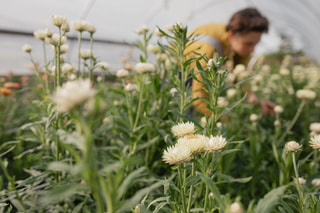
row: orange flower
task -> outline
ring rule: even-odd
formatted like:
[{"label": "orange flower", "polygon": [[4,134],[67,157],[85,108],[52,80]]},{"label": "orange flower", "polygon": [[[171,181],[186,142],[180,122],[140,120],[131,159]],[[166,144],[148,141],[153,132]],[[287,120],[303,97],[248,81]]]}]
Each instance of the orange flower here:
[{"label": "orange flower", "polygon": [[3,87],[1,88],[0,89],[0,94],[2,94],[7,95],[7,96],[12,94],[12,90],[4,87]]}]

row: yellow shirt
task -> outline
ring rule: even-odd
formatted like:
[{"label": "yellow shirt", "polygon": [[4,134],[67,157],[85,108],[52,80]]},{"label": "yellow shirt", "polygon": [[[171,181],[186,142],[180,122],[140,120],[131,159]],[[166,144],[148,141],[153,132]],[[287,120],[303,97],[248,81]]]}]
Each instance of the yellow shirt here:
[{"label": "yellow shirt", "polygon": [[[209,59],[213,57],[215,48],[219,55],[228,58],[226,59],[232,61],[234,65],[238,64],[242,64],[247,65],[249,57],[241,57],[236,54],[232,51],[231,46],[228,39],[228,34],[225,29],[227,25],[221,24],[205,24],[207,25],[202,25],[191,31],[190,34],[193,33],[200,36],[195,37],[197,41],[188,46],[185,52],[188,58],[191,57],[200,57],[195,54],[190,52],[200,53],[202,55],[206,55]],[[202,89],[206,86],[205,85],[193,79],[192,86],[192,94],[193,98],[200,97],[206,98],[210,95]],[[206,107],[206,102],[200,99],[193,102],[193,104],[196,109],[202,113],[210,116],[212,112]],[[206,67],[206,62],[202,59],[200,63],[202,67]],[[197,74],[197,78],[202,82],[202,78],[200,74]]]}]

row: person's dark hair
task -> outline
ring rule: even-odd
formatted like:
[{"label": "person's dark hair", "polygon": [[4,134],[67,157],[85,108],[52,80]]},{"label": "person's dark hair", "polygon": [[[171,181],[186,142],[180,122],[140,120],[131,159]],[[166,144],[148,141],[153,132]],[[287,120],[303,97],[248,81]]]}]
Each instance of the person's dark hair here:
[{"label": "person's dark hair", "polygon": [[263,16],[261,14],[257,9],[253,8],[248,8],[241,10],[233,14],[229,21],[229,22],[226,27],[226,31],[230,31],[234,33],[238,33],[259,32],[268,32],[269,23],[267,19]]}]

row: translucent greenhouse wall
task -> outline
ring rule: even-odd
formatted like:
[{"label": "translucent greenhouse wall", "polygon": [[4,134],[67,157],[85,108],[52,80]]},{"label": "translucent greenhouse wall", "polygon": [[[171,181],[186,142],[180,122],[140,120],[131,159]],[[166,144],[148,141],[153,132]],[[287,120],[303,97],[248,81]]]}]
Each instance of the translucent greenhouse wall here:
[{"label": "translucent greenhouse wall", "polygon": [[[28,73],[25,67],[28,62],[26,54],[22,52],[21,48],[25,43],[29,43],[33,46],[35,57],[41,56],[41,44],[31,36],[15,35],[15,32],[31,33],[36,30],[45,28],[54,29],[50,22],[50,15],[61,15],[66,16],[69,22],[76,20],[84,19],[96,26],[97,30],[94,36],[100,40],[114,41],[118,43],[125,42],[134,42],[137,38],[136,30],[145,24],[152,30],[157,26],[162,27],[173,24],[179,21],[190,28],[210,22],[226,23],[233,12],[246,7],[256,7],[270,20],[271,28],[269,33],[263,37],[254,54],[276,51],[280,44],[279,34],[285,34],[292,37],[295,49],[301,49],[311,58],[319,62],[320,39],[316,39],[320,33],[320,0],[284,0],[280,1],[274,0],[192,0],[120,0],[114,1],[92,0],[50,0],[46,1],[38,0],[25,1],[21,0],[11,0],[3,3],[0,9],[0,30],[14,31],[10,34],[0,32],[0,74],[5,74],[8,70],[12,70],[16,73]],[[117,69],[122,66],[120,58],[126,56],[128,50],[133,49],[128,46],[104,43],[96,43],[94,48],[96,56],[104,61],[108,61],[113,69]],[[70,32],[74,37],[76,32]],[[70,51],[70,55],[75,53]]]}]

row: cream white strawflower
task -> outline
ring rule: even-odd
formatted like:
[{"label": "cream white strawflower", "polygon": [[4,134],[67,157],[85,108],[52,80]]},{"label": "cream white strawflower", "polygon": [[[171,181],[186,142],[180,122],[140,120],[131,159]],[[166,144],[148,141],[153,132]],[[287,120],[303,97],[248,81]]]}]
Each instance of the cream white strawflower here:
[{"label": "cream white strawflower", "polygon": [[290,70],[286,68],[282,68],[279,70],[279,74],[282,76],[286,76],[290,75]]},{"label": "cream white strawflower", "polygon": [[240,203],[236,202],[233,203],[227,208],[226,213],[244,213],[244,211]]},{"label": "cream white strawflower", "polygon": [[82,20],[80,20],[72,22],[72,28],[76,31],[82,32],[87,30],[87,29],[89,25],[90,24],[86,21]]},{"label": "cream white strawflower", "polygon": [[207,120],[205,116],[202,116],[200,122],[201,127],[205,128],[207,124]]},{"label": "cream white strawflower", "polygon": [[220,151],[225,147],[227,143],[226,139],[222,136],[221,135],[217,136],[212,136],[212,134],[206,144],[205,150],[209,151],[210,152],[215,152]]},{"label": "cream white strawflower", "polygon": [[310,131],[317,133],[320,132],[320,123],[316,122],[315,123],[311,123],[309,127]]},{"label": "cream white strawflower", "polygon": [[59,43],[59,39],[60,41],[60,45],[62,45],[66,43],[67,39],[67,37],[66,36],[62,36],[56,33],[54,33],[51,37],[46,39],[46,41],[50,44],[54,45],[58,45]]},{"label": "cream white strawflower", "polygon": [[44,41],[46,37],[46,32],[43,30],[35,30],[33,34],[35,38],[40,40]]},{"label": "cream white strawflower", "polygon": [[131,92],[135,90],[135,85],[132,83],[130,83],[126,85],[124,89],[126,90],[124,91]]},{"label": "cream white strawflower", "polygon": [[32,50],[32,46],[28,44],[25,44],[22,48],[24,52],[30,53]]},{"label": "cream white strawflower", "polygon": [[65,16],[61,16],[53,15],[55,16],[51,16],[51,21],[52,25],[59,27],[60,27],[67,22],[66,18]]},{"label": "cream white strawflower", "polygon": [[119,78],[125,78],[129,76],[129,71],[128,71],[124,69],[121,69],[116,72],[116,76]]},{"label": "cream white strawflower", "polygon": [[315,99],[316,95],[317,94],[313,91],[308,89],[301,89],[303,90],[298,90],[296,93],[296,97],[300,99],[306,99],[311,100]]},{"label": "cream white strawflower", "polygon": [[82,104],[89,100],[89,99],[95,95],[95,90],[91,88],[91,83],[89,79],[84,79],[86,80],[78,79],[80,80],[73,81],[69,81],[60,87],[58,87],[52,98],[53,100],[56,104],[56,108],[57,112],[61,112],[61,113],[70,111],[74,107]]},{"label": "cream white strawflower", "polygon": [[178,125],[173,126],[171,130],[172,134],[177,137],[182,137],[187,135],[191,135],[194,134],[195,130],[194,123],[190,122],[187,122],[183,123],[178,123]]},{"label": "cream white strawflower", "polygon": [[310,139],[309,144],[310,142],[310,146],[314,149],[319,149],[320,152],[320,135],[313,135]]},{"label": "cream white strawflower", "polygon": [[218,106],[223,107],[227,107],[229,104],[228,100],[224,97],[220,96],[219,98],[218,96],[217,104]]},{"label": "cream white strawflower", "polygon": [[62,67],[62,71],[63,73],[72,72],[74,71],[74,66],[72,64],[68,63],[64,63]]},{"label": "cream white strawflower", "polygon": [[296,152],[301,150],[302,145],[300,145],[295,141],[290,141],[286,143],[285,146],[285,150],[288,152]]},{"label": "cream white strawflower", "polygon": [[149,28],[145,25],[144,25],[139,29],[137,30],[137,34],[140,35],[148,32],[149,30]]},{"label": "cream white strawflower", "polygon": [[237,93],[237,90],[233,88],[229,89],[227,91],[227,97],[230,98],[230,99],[235,97]]},{"label": "cream white strawflower", "polygon": [[306,183],[306,179],[305,179],[301,177],[299,177],[298,180],[300,185],[304,185]]},{"label": "cream white strawflower", "polygon": [[97,67],[103,70],[107,70],[109,68],[109,64],[106,62],[100,61],[102,62],[98,62]]},{"label": "cream white strawflower", "polygon": [[311,183],[314,187],[319,187],[320,185],[320,178],[316,178],[312,180]]},{"label": "cream white strawflower", "polygon": [[205,151],[205,146],[209,138],[203,135],[195,134],[197,135],[190,135],[182,137],[178,139],[177,144],[179,146],[185,146],[189,148],[192,154],[197,154],[202,152]]},{"label": "cream white strawflower", "polygon": [[136,64],[135,67],[136,71],[141,74],[146,73],[151,73],[155,71],[155,67],[154,64],[148,63],[144,63],[140,62]]},{"label": "cream white strawflower", "polygon": [[85,59],[85,60],[88,59],[93,56],[93,51],[92,53],[91,49],[80,49],[80,58]]},{"label": "cream white strawflower", "polygon": [[63,23],[61,27],[61,30],[65,32],[69,32],[70,31],[70,27],[68,23]]},{"label": "cream white strawflower", "polygon": [[147,51],[153,53],[157,53],[161,52],[161,47],[159,45],[149,44],[148,43],[147,50]]},{"label": "cream white strawflower", "polygon": [[46,36],[49,38],[53,35],[53,33],[50,29],[46,28],[45,31]]},{"label": "cream white strawflower", "polygon": [[278,120],[275,120],[274,122],[274,126],[280,126],[281,124],[282,123]]},{"label": "cream white strawflower", "polygon": [[93,25],[88,25],[86,30],[90,33],[92,34],[96,32],[96,27]]},{"label": "cream white strawflower", "polygon": [[257,114],[251,114],[249,119],[250,119],[251,122],[256,122],[258,119],[259,118]]},{"label": "cream white strawflower", "polygon": [[170,165],[174,164],[178,164],[186,162],[190,160],[191,158],[191,152],[189,148],[190,147],[183,146],[179,146],[175,145],[177,146],[172,146],[167,148],[167,150],[165,150],[162,157],[164,162],[170,164]]},{"label": "cream white strawflower", "polygon": [[277,104],[274,108],[274,112],[277,114],[281,114],[284,110],[283,107],[282,107],[278,105]]},{"label": "cream white strawflower", "polygon": [[170,94],[170,95],[174,96],[178,91],[176,88],[171,88],[169,92]]},{"label": "cream white strawflower", "polygon": [[60,54],[63,54],[68,52],[69,50],[69,46],[66,44],[64,44],[60,46]]}]

